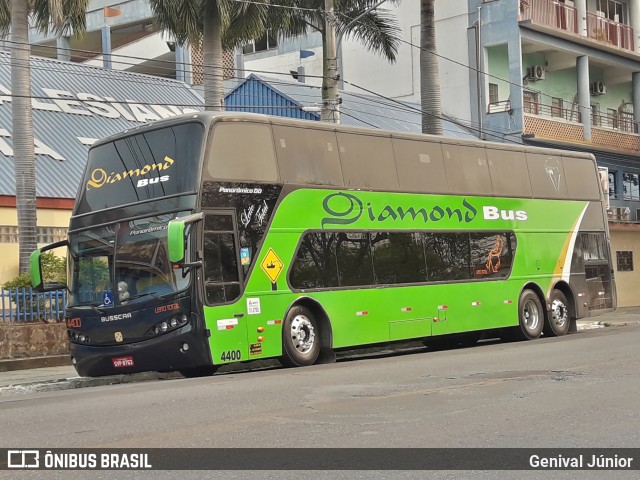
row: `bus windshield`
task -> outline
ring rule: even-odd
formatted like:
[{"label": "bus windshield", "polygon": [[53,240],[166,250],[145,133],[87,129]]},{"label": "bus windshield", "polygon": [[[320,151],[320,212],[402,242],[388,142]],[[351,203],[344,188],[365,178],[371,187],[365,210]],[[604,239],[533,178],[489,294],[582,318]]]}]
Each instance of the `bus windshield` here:
[{"label": "bus windshield", "polygon": [[124,222],[93,229],[70,235],[69,258],[69,287],[70,293],[69,306],[89,305],[106,307],[140,302],[150,297],[160,297],[181,291],[189,285],[190,275],[181,269],[173,269],[168,257],[166,242],[166,233],[168,222],[176,217],[175,213]]}]

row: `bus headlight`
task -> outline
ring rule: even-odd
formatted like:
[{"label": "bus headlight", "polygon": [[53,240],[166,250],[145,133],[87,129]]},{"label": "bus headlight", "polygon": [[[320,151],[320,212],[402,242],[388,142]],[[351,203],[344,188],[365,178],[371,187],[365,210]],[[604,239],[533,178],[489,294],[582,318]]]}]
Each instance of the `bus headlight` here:
[{"label": "bus headlight", "polygon": [[180,327],[188,323],[188,316],[185,314],[175,316],[171,317],[156,324],[147,330],[146,335],[157,335],[162,334]]}]

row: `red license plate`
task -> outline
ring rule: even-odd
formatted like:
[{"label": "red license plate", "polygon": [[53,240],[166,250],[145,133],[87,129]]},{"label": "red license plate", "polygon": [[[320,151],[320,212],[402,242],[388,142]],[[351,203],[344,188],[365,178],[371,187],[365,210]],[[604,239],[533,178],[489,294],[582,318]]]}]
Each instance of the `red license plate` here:
[{"label": "red license plate", "polygon": [[112,358],[113,365],[115,368],[119,368],[130,367],[134,366],[134,361],[132,357],[130,356],[126,356],[128,357],[124,357]]}]

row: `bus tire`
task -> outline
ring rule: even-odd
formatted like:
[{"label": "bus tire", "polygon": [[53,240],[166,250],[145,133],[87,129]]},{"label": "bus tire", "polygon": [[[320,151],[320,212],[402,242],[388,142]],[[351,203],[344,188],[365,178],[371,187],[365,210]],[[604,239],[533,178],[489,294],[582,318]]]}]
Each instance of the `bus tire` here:
[{"label": "bus tire", "polygon": [[542,304],[536,292],[529,289],[522,290],[519,300],[518,307],[519,325],[514,332],[516,339],[523,340],[531,340],[539,338],[542,333],[544,325],[544,312]]},{"label": "bus tire", "polygon": [[282,335],[283,347],[283,363],[288,366],[308,366],[313,364],[318,358],[321,346],[320,333],[317,320],[307,308],[300,306],[295,306],[289,310],[283,324],[283,331]]},{"label": "bus tire", "polygon": [[550,301],[550,308],[548,316],[548,322],[545,322],[544,333],[547,336],[562,336],[568,333],[571,321],[569,311],[566,295],[561,291],[557,289],[554,289],[551,294]]}]

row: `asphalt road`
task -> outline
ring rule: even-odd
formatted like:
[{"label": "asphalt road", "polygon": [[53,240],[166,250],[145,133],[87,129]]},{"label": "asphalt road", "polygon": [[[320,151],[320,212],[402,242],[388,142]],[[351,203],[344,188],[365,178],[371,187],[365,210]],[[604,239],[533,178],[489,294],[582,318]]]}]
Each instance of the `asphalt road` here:
[{"label": "asphalt road", "polygon": [[[424,351],[347,360],[299,369],[281,368],[192,379],[172,379],[0,397],[0,447],[19,448],[268,447],[509,447],[535,448],[552,447],[640,447],[640,324],[585,331],[565,337],[515,343],[485,343],[471,348],[434,352]],[[639,478],[638,472],[363,472],[305,472],[304,478],[552,478]],[[0,472],[0,478],[131,478],[301,478],[300,472],[192,472]]]}]

